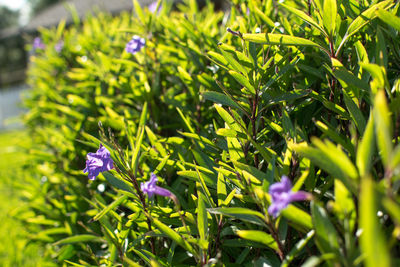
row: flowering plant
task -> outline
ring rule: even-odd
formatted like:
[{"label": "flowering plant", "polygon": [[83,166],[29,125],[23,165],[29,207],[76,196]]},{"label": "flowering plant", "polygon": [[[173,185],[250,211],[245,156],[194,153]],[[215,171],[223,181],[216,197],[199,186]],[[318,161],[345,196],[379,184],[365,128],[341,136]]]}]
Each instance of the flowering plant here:
[{"label": "flowering plant", "polygon": [[86,167],[83,171],[84,173],[88,173],[88,176],[90,180],[94,180],[99,174],[101,172],[109,171],[109,170],[113,169],[113,162],[110,156],[110,153],[101,143],[100,146],[96,153],[88,153],[86,163]]},{"label": "flowering plant", "polygon": [[[210,2],[201,10],[194,0],[179,4],[176,11],[165,1],[160,1],[163,7],[159,15],[148,12],[135,1],[135,15],[127,14],[115,17],[102,14],[88,18],[82,25],[43,31],[47,47],[33,58],[29,78],[33,91],[27,102],[31,110],[25,118],[35,140],[35,157],[40,180],[39,193],[23,194],[34,198],[27,223],[44,228],[34,237],[52,244],[49,254],[60,264],[84,265],[239,266],[245,265],[292,266],[319,264],[330,266],[389,266],[398,261],[396,253],[400,248],[396,239],[399,219],[398,188],[400,154],[398,144],[399,63],[398,6],[394,1],[257,1],[234,0],[228,13],[216,11]],[[61,39],[65,42],[61,53],[56,53],[53,45]],[[96,153],[85,154],[92,144],[102,144]],[[83,180],[82,168],[92,181]],[[164,180],[159,185],[153,171]]]}]

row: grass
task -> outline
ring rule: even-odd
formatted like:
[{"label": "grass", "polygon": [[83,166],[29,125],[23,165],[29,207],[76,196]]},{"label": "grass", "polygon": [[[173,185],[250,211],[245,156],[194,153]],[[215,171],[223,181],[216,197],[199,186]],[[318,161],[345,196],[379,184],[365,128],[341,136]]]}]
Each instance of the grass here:
[{"label": "grass", "polygon": [[29,235],[24,224],[16,218],[18,214],[26,205],[23,199],[23,193],[17,185],[29,181],[29,176],[32,180],[32,172],[24,166],[29,163],[30,157],[25,153],[23,148],[29,145],[30,140],[26,131],[21,130],[16,131],[0,132],[0,220],[1,224],[0,231],[0,266],[51,266],[50,262],[47,262],[43,256],[43,249],[39,244],[34,242],[29,239]]}]

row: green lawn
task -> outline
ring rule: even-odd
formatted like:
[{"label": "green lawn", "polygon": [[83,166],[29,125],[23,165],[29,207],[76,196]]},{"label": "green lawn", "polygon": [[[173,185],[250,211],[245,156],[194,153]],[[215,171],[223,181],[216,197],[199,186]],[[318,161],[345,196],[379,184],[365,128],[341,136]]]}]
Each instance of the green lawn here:
[{"label": "green lawn", "polygon": [[30,141],[28,134],[23,130],[16,130],[18,131],[0,132],[0,220],[1,224],[0,231],[0,266],[50,266],[43,259],[40,246],[34,243],[29,241],[28,234],[24,225],[15,218],[18,213],[25,205],[21,191],[17,185],[22,183],[26,183],[27,179],[31,174],[28,169],[22,167],[29,162],[29,156],[24,152],[23,147],[26,147]]}]

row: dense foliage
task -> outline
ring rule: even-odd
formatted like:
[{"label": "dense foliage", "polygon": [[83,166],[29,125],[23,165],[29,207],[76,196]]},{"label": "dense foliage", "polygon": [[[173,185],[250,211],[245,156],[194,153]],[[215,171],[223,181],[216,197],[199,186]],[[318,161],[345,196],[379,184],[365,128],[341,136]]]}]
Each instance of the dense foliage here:
[{"label": "dense foliage", "polygon": [[41,225],[31,226],[30,231],[26,229],[24,223],[21,219],[27,219],[33,216],[33,212],[26,212],[24,197],[24,191],[20,190],[21,186],[24,187],[28,184],[32,185],[30,192],[38,191],[34,187],[39,184],[37,177],[33,175],[29,164],[31,157],[27,154],[25,150],[29,145],[30,140],[25,131],[21,130],[15,130],[11,131],[2,131],[0,134],[0,217],[1,224],[0,235],[0,265],[5,267],[14,266],[57,266],[51,263],[50,255],[46,255],[43,250],[43,243],[30,240],[30,237],[35,230],[37,232],[41,230]]},{"label": "dense foliage", "polygon": [[[35,145],[31,151],[35,156],[42,183],[39,192],[29,194],[31,204],[26,208],[36,214],[26,222],[42,225],[43,230],[35,238],[51,245],[48,251],[57,262],[76,265],[136,266],[146,264],[153,266],[208,265],[226,266],[293,265],[389,266],[398,262],[400,209],[398,194],[400,150],[398,144],[400,122],[398,118],[400,55],[398,4],[388,1],[338,1],[334,0],[296,1],[243,1],[235,0],[226,14],[214,10],[211,4],[199,11],[195,1],[179,4],[176,11],[165,1],[153,13],[135,3],[135,13],[113,17],[99,13],[66,30],[63,23],[55,30],[42,30],[43,49],[37,49],[28,74],[33,91],[26,103],[30,110],[26,117]],[[103,172],[92,182],[83,172],[86,154],[97,150],[102,143],[101,152],[87,157],[96,163],[96,154],[107,160],[106,148],[110,153],[114,168]],[[154,180],[141,189],[139,185],[149,180],[152,172],[159,178],[157,185],[171,193],[148,198],[149,187],[154,186]],[[268,209],[283,199],[297,200],[295,194],[303,194],[302,199],[269,215]],[[123,49],[133,36],[133,41],[145,39],[144,47],[133,46],[129,53]],[[285,184],[284,192],[277,187]]]}]

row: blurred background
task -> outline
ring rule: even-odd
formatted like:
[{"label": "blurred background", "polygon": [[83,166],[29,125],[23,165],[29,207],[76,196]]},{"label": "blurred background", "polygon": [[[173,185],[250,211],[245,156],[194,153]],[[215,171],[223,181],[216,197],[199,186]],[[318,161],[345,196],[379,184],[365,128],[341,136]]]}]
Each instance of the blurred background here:
[{"label": "blurred background", "polygon": [[[133,7],[132,0],[72,0],[68,1],[54,0],[0,0],[0,221],[2,226],[0,230],[0,266],[56,266],[43,256],[43,247],[32,241],[25,225],[20,222],[16,217],[26,205],[26,195],[22,194],[21,184],[30,184],[27,180],[35,178],[30,167],[32,160],[28,147],[32,141],[27,129],[23,127],[22,118],[24,111],[22,104],[22,96],[29,93],[29,87],[26,80],[30,59],[34,53],[34,40],[40,35],[38,30],[42,28],[55,28],[63,19],[67,26],[83,20],[86,15],[104,11],[116,15],[125,10],[131,11]],[[140,0],[141,5],[149,5],[152,1]]]},{"label": "blurred background", "polygon": [[[34,39],[38,34],[38,29],[56,27],[61,20],[65,20],[67,25],[73,23],[74,19],[73,15],[77,16],[81,19],[86,15],[98,11],[106,11],[114,15],[119,13],[124,10],[132,10],[132,0],[71,0],[67,1],[57,0],[0,0],[0,130],[14,129],[22,126],[18,118],[23,110],[20,104],[21,96],[28,88],[25,82],[27,68],[29,64],[29,58],[32,53],[32,43]],[[153,1],[147,0],[141,0],[140,4],[147,5]]]}]

